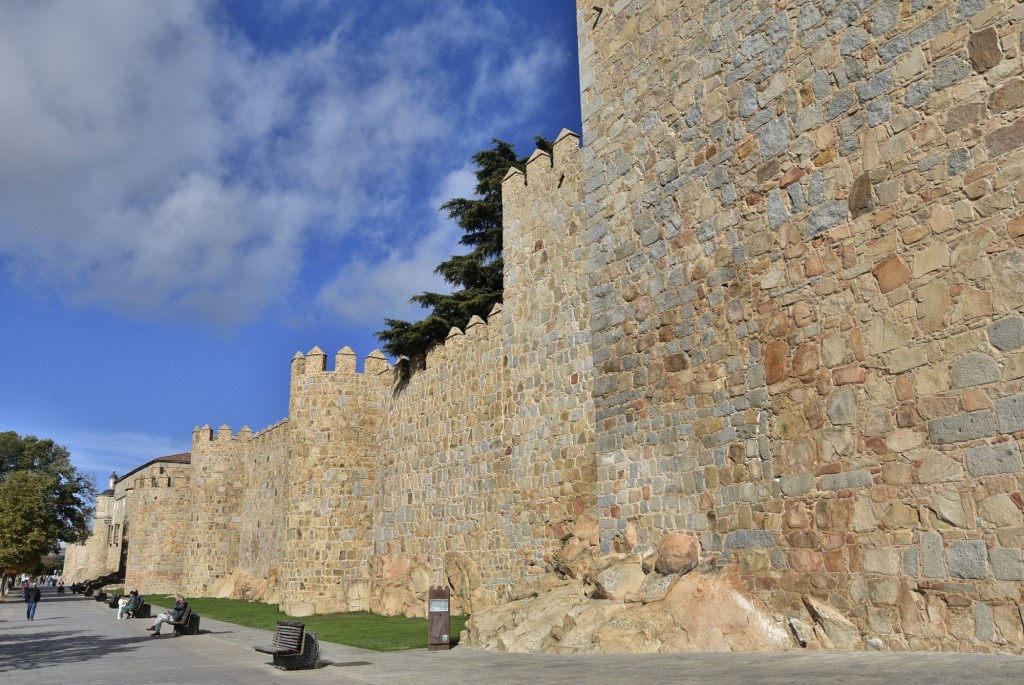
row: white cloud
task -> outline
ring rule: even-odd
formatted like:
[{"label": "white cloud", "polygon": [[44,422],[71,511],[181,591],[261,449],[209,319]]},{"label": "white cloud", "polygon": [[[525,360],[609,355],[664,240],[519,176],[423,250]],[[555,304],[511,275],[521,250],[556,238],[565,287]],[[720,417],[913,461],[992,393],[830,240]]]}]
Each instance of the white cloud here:
[{"label": "white cloud", "polygon": [[[420,239],[412,241],[398,241],[388,246],[384,258],[370,261],[357,255],[326,283],[317,295],[319,305],[350,321],[371,321],[383,328],[383,317],[408,320],[420,320],[426,312],[416,304],[408,303],[411,297],[425,291],[436,292],[450,292],[452,288],[433,272],[437,265],[465,249],[459,243],[462,233],[461,228],[438,211],[433,226]],[[473,196],[476,178],[471,167],[465,166],[446,175],[430,201],[430,207],[438,207],[451,198]]]},{"label": "white cloud", "polygon": [[[139,319],[192,318],[226,327],[257,319],[267,308],[286,301],[299,285],[326,278],[304,272],[303,249],[327,232],[356,250],[369,240],[382,260],[356,253],[345,271],[330,278],[318,301],[362,322],[424,290],[440,288],[432,268],[450,255],[458,234],[447,224],[432,225],[421,236],[400,233],[409,226],[429,223],[429,217],[411,221],[403,215],[412,193],[449,184],[450,155],[467,156],[476,130],[494,134],[496,125],[540,104],[544,69],[565,59],[554,45],[510,35],[506,20],[493,4],[456,2],[435,6],[379,36],[360,36],[359,26],[335,5],[333,31],[280,53],[256,48],[242,35],[219,23],[212,6],[200,1],[148,2],[54,0],[0,4],[0,258],[23,284],[53,289],[69,301],[110,309]],[[333,294],[355,291],[365,300],[361,307]],[[314,4],[319,18],[331,20],[331,5]],[[459,93],[475,83],[476,95]]]}]

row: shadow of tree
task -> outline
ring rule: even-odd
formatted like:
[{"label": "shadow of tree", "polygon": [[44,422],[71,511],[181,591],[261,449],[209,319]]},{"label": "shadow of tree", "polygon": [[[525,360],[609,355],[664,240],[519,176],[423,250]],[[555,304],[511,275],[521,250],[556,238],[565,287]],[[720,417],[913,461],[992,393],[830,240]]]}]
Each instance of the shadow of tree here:
[{"label": "shadow of tree", "polygon": [[76,663],[130,653],[136,650],[139,645],[146,642],[148,635],[143,635],[138,637],[106,636],[75,630],[55,632],[49,629],[46,633],[34,634],[22,634],[13,639],[9,638],[0,639],[0,674],[59,664]]}]

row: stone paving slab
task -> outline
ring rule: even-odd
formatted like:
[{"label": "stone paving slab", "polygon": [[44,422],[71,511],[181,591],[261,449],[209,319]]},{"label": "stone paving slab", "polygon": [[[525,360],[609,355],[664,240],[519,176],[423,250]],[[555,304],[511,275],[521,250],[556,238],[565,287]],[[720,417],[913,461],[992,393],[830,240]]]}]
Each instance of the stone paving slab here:
[{"label": "stone paving slab", "polygon": [[995,655],[856,652],[761,654],[568,655],[491,653],[459,647],[447,652],[408,651],[385,654],[322,642],[322,658],[329,664],[315,670],[284,672],[270,667],[270,656],[255,652],[252,646],[270,644],[272,632],[241,627],[202,617],[199,636],[150,638],[145,629],[152,621],[144,619],[115,620],[115,611],[93,599],[71,594],[60,596],[48,587],[33,622],[25,620],[23,603],[15,596],[0,605],[0,685],[251,685],[280,684],[451,685],[459,683],[506,685],[541,682],[546,685],[703,684],[709,683],[880,684],[916,685],[1020,682],[1024,668],[1024,657]]}]

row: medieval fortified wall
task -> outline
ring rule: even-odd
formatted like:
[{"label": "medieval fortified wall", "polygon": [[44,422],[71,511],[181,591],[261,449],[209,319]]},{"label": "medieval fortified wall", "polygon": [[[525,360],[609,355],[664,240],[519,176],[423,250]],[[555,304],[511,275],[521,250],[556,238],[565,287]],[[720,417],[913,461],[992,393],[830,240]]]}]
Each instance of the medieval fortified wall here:
[{"label": "medieval fortified wall", "polygon": [[[1024,650],[1024,469],[1020,448],[1024,425],[1024,5],[1010,0],[722,0],[577,0],[584,141],[563,132],[551,158],[541,153],[505,179],[505,296],[503,304],[418,360],[393,368],[376,352],[359,372],[347,347],[329,369],[320,348],[293,359],[288,419],[262,432],[196,429],[189,474],[171,484],[180,505],[142,502],[155,481],[138,478],[119,514],[106,504],[131,529],[125,564],[134,585],[269,598],[293,614],[350,609],[421,613],[427,586],[448,582],[467,612],[508,600],[525,582],[554,575],[558,548],[581,524],[595,521],[600,551],[648,554],[670,533],[698,538],[702,570],[735,573],[750,596],[780,615],[805,616],[809,597],[833,607],[860,631],[895,649]],[[182,534],[180,565],[155,553],[173,515]],[[81,568],[113,563],[108,547],[91,542],[75,554]]]}]

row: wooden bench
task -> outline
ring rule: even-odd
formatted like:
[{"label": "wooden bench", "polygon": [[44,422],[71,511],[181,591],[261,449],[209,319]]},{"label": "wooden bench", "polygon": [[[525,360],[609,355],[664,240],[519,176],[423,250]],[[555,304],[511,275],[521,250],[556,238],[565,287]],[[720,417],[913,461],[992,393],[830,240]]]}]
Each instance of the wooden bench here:
[{"label": "wooden bench", "polygon": [[133,610],[128,610],[124,612],[125,618],[151,618],[151,605],[143,601],[137,609]]},{"label": "wooden bench", "polygon": [[273,644],[268,647],[254,646],[256,651],[273,655],[273,667],[286,670],[315,668],[319,658],[319,646],[315,635],[307,632],[303,623],[297,621],[279,620],[273,637]]},{"label": "wooden bench", "polygon": [[198,633],[200,619],[199,615],[194,613],[190,607],[187,607],[181,617],[178,621],[168,621],[167,624],[173,627],[173,633],[175,636],[180,635],[194,635]]}]

